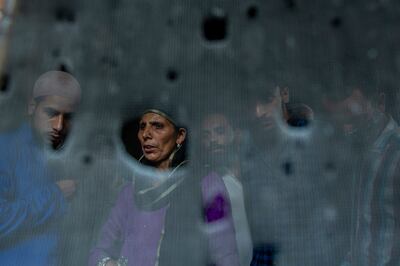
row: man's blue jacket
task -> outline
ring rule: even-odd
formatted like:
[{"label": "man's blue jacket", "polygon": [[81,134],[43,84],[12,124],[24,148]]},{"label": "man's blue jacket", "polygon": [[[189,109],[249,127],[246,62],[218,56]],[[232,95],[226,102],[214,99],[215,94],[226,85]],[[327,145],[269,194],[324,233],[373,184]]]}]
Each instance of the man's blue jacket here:
[{"label": "man's blue jacket", "polygon": [[0,265],[4,266],[35,265],[41,266],[56,265],[58,237],[57,220],[65,211],[66,204],[63,194],[55,183],[54,179],[46,165],[44,153],[35,142],[31,125],[25,124],[16,131],[0,135]]}]

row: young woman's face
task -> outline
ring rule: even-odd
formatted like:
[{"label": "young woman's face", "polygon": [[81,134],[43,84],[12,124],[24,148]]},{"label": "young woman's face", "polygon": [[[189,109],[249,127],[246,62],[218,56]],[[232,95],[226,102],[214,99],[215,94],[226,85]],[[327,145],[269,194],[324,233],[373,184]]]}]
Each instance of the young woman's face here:
[{"label": "young woman's face", "polygon": [[145,113],[142,117],[139,123],[138,139],[140,141],[143,153],[146,159],[152,163],[158,168],[169,168],[168,161],[169,157],[178,144],[182,144],[185,138],[185,133],[180,130],[178,132],[170,121],[162,116],[154,113]]}]

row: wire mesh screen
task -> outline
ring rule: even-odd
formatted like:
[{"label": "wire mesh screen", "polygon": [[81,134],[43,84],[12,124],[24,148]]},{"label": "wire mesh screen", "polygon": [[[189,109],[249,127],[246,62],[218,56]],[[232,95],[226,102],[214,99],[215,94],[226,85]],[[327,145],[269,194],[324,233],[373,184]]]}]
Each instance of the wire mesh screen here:
[{"label": "wire mesh screen", "polygon": [[318,265],[357,266],[400,265],[400,144],[398,98],[400,59],[398,35],[400,3],[392,0],[312,1],[165,0],[33,1],[2,0],[0,8],[0,265],[141,265],[203,265],[207,266],[262,265]]}]

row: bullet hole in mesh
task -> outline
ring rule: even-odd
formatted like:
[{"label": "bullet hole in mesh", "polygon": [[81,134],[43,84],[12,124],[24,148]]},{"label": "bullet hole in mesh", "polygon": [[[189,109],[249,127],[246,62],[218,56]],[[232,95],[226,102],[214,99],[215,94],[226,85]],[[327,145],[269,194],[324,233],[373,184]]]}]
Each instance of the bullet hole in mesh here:
[{"label": "bullet hole in mesh", "polygon": [[174,69],[170,68],[172,69],[168,69],[167,73],[167,77],[168,81],[173,82],[177,81],[178,77],[178,72]]},{"label": "bullet hole in mesh", "polygon": [[290,10],[295,10],[297,7],[296,1],[294,0],[285,0],[286,7]]},{"label": "bullet hole in mesh", "polygon": [[287,124],[292,127],[299,128],[303,128],[308,126],[309,124],[309,119],[308,119],[304,117],[298,117],[292,116],[294,117],[289,117],[287,121]]},{"label": "bullet hole in mesh", "polygon": [[0,92],[2,93],[6,93],[9,89],[9,84],[10,78],[9,74],[6,73],[4,74],[0,77]]},{"label": "bullet hole in mesh", "polygon": [[257,18],[258,14],[258,8],[255,6],[250,6],[247,10],[247,15],[248,19],[253,19]]},{"label": "bullet hole in mesh", "polygon": [[62,63],[61,63],[58,68],[59,71],[68,72],[66,73],[71,73],[69,69],[66,64]]},{"label": "bullet hole in mesh", "polygon": [[227,17],[224,11],[223,10],[218,8],[219,9],[213,9],[211,13],[203,19],[203,35],[206,40],[211,41],[221,41],[225,39],[227,34]]},{"label": "bullet hole in mesh", "polygon": [[288,161],[284,161],[282,165],[282,169],[285,175],[288,176],[292,175],[294,171],[292,162]]},{"label": "bullet hole in mesh", "polygon": [[57,7],[55,10],[55,17],[57,21],[62,22],[72,23],[75,22],[75,11],[69,7],[61,6],[62,7]]},{"label": "bullet hole in mesh", "polygon": [[334,28],[340,28],[342,24],[343,23],[341,18],[339,16],[335,16],[337,17],[332,18],[330,22],[331,26]]},{"label": "bullet hole in mesh", "polygon": [[287,103],[285,105],[287,112],[288,117],[287,122],[288,125],[292,127],[299,128],[299,129],[307,127],[312,121],[312,116],[313,112],[311,108],[308,106],[304,104],[300,103]]},{"label": "bullet hole in mesh", "polygon": [[89,155],[84,155],[82,158],[82,160],[83,164],[88,165],[92,164],[93,162],[93,158]]},{"label": "bullet hole in mesh", "polygon": [[127,153],[131,156],[137,160],[142,156],[142,152],[140,143],[138,139],[137,135],[139,128],[140,117],[136,117],[136,118],[131,119],[124,122],[122,126],[121,135],[122,142],[124,146]]}]

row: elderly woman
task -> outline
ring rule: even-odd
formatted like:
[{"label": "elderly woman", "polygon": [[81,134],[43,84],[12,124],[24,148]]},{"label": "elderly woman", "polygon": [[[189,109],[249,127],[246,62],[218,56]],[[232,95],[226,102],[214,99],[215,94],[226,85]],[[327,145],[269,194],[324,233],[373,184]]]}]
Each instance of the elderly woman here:
[{"label": "elderly woman", "polygon": [[[164,233],[164,228],[167,210],[169,206],[165,205],[153,211],[146,211],[138,207],[134,193],[139,193],[144,191],[134,192],[134,187],[138,184],[128,184],[121,191],[115,205],[112,209],[108,219],[103,226],[97,244],[91,251],[89,264],[95,266],[136,265],[147,266],[153,266],[158,264],[159,252]],[[186,162],[183,158],[181,148],[185,141],[186,135],[186,130],[182,127],[178,127],[172,118],[164,112],[156,109],[151,109],[144,112],[139,123],[138,138],[140,142],[143,153],[143,155],[139,162],[157,169],[152,173],[159,172],[165,172],[169,170],[173,173]]]},{"label": "elderly woman", "polygon": [[[209,182],[200,186],[200,179],[186,178],[176,171],[186,163],[182,146],[186,138],[186,129],[177,125],[168,113],[155,109],[150,109],[144,112],[139,123],[138,137],[143,153],[140,162],[151,167],[157,171],[144,170],[135,176],[134,185],[130,184],[123,188],[118,199],[101,231],[97,245],[92,250],[90,258],[90,266],[114,266],[129,265],[152,266],[158,265],[161,256],[160,265],[204,265],[211,263],[217,266],[234,266],[239,265],[238,251],[236,246],[233,223],[226,196],[210,201],[210,191],[224,191],[224,185],[220,182]],[[203,230],[198,230],[202,216],[205,224],[216,223],[220,230]],[[208,237],[208,249],[206,242]]]}]

